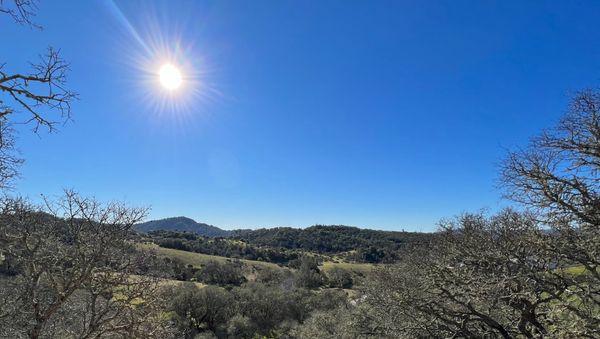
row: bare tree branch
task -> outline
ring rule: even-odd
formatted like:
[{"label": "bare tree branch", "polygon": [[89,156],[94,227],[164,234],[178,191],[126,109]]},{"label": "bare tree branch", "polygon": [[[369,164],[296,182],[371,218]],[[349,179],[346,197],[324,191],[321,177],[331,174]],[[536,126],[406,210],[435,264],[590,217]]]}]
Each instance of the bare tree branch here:
[{"label": "bare tree branch", "polygon": [[35,27],[40,28],[40,27],[34,24],[32,20],[36,14],[37,10],[37,0],[11,0],[13,1],[0,0],[0,12],[9,15],[16,23],[28,25]]},{"label": "bare tree branch", "polygon": [[[59,121],[65,122],[71,117],[71,105],[78,95],[66,88],[66,75],[70,66],[59,56],[59,51],[49,47],[46,54],[40,57],[40,62],[32,64],[32,72],[28,74],[8,74],[3,70],[4,66],[0,66],[0,91],[8,96],[30,116],[20,122],[34,124],[34,130],[37,134],[40,127],[45,127],[52,132]],[[0,112],[0,117],[15,113],[15,108],[6,108]],[[59,115],[54,117],[51,115]]]}]

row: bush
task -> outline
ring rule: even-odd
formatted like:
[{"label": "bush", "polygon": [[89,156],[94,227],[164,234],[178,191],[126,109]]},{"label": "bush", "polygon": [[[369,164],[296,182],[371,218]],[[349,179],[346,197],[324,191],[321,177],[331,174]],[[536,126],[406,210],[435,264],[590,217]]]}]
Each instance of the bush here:
[{"label": "bush", "polygon": [[243,268],[242,263],[238,261],[221,263],[214,261],[208,261],[200,271],[195,274],[195,278],[199,281],[209,284],[224,286],[231,285],[238,286],[247,281],[243,273]]},{"label": "bush", "polygon": [[233,338],[239,338],[244,339],[248,338],[253,338],[257,330],[255,325],[250,318],[242,315],[237,314],[231,318],[227,324],[227,335]]},{"label": "bush", "polygon": [[308,256],[304,256],[299,259],[299,268],[296,277],[296,282],[299,287],[303,287],[305,288],[312,289],[320,287],[324,284],[325,280],[319,269],[317,260],[313,257]]},{"label": "bush", "polygon": [[327,276],[328,282],[330,287],[337,288],[346,288],[344,289],[352,288],[353,284],[353,276],[351,272],[347,270],[338,267],[334,267],[327,272]]},{"label": "bush", "polygon": [[170,293],[171,305],[170,303],[169,311],[173,312],[173,319],[175,323],[184,336],[190,337],[207,330],[216,332],[225,326],[230,317],[234,314],[234,301],[230,292],[218,287],[212,286],[207,286],[203,288],[199,288],[192,283],[187,283],[183,286],[178,286],[173,288]]},{"label": "bush", "polygon": [[287,269],[282,268],[278,269],[264,266],[266,267],[261,267],[257,268],[256,273],[256,282],[272,286],[282,285],[288,280],[293,279],[291,271]]}]

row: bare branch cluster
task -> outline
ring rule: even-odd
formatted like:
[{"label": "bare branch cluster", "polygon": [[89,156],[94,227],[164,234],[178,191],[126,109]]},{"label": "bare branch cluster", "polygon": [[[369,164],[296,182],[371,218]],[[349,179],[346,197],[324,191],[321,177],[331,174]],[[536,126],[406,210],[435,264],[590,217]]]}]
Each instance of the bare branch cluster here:
[{"label": "bare branch cluster", "polygon": [[593,272],[580,273],[578,266],[572,266],[573,262],[548,245],[559,241],[556,235],[545,232],[537,227],[535,218],[508,210],[490,218],[477,214],[468,214],[444,223],[442,234],[429,248],[407,256],[400,264],[381,268],[375,272],[376,276],[365,288],[366,300],[356,318],[366,320],[355,324],[357,332],[382,336],[391,335],[405,337],[501,337],[505,338],[526,337],[592,337],[600,324],[600,281]]},{"label": "bare branch cluster", "polygon": [[47,201],[45,208],[35,207],[20,199],[4,200],[0,212],[0,243],[3,257],[2,268],[4,272],[1,295],[8,299],[0,307],[0,337],[67,337],[90,338],[111,336],[126,337],[147,337],[160,332],[162,324],[157,317],[158,302],[157,297],[158,279],[137,274],[140,267],[150,260],[147,252],[139,252],[130,240],[132,226],[145,215],[145,209],[132,209],[117,203],[103,205],[92,199],[84,198],[69,190],[56,202]]},{"label": "bare branch cluster", "polygon": [[[70,66],[59,56],[59,51],[49,47],[46,54],[40,57],[40,62],[31,64],[32,70],[29,74],[9,74],[4,71],[5,65],[0,65],[0,91],[11,99],[30,116],[22,122],[27,123],[34,123],[34,131],[38,132],[39,127],[45,127],[52,132],[58,122],[57,118],[62,121],[68,120],[71,115],[71,102],[76,99],[77,95],[65,87],[67,73]],[[5,101],[0,101],[0,116],[4,117],[15,112],[15,108],[8,107]],[[50,117],[54,112],[58,113],[58,117]]]},{"label": "bare branch cluster", "polygon": [[[71,115],[71,104],[77,98],[77,94],[66,87],[66,82],[69,65],[61,58],[58,50],[49,47],[44,55],[40,55],[40,61],[30,64],[31,70],[25,73],[8,72],[6,63],[0,62],[0,188],[5,189],[11,187],[12,181],[18,174],[18,167],[23,161],[18,155],[15,145],[15,132],[13,128],[14,124],[33,124],[33,130],[36,134],[42,126],[51,132],[55,130],[58,123],[63,123],[69,120]],[[6,14],[14,19],[18,23],[36,27],[32,20],[37,11],[37,0],[0,0],[0,14]],[[22,112],[26,116],[17,116]]]},{"label": "bare branch cluster", "polygon": [[14,131],[11,125],[6,118],[2,117],[0,120],[0,189],[6,189],[10,188],[10,184],[13,179],[18,176],[18,167],[23,163],[22,159],[18,157],[15,147],[15,142]]},{"label": "bare branch cluster", "polygon": [[25,24],[35,26],[32,21],[33,17],[36,15],[37,9],[37,0],[14,0],[8,1],[4,0],[0,0],[0,12],[11,16],[14,21],[20,24]]},{"label": "bare branch cluster", "polygon": [[510,153],[502,169],[502,177],[507,197],[523,204],[545,218],[545,222],[557,226],[566,222],[585,227],[593,225],[597,229],[600,225],[600,92],[588,90],[577,94],[573,99],[568,112],[556,128],[546,131],[533,140],[528,149]]},{"label": "bare branch cluster", "polygon": [[[41,56],[39,63],[31,63],[31,72],[24,74],[19,73],[9,74],[5,71],[6,65],[0,63],[0,188],[10,188],[13,179],[18,175],[18,167],[23,161],[18,155],[15,145],[15,133],[13,128],[14,124],[33,124],[33,132],[38,133],[41,126],[51,132],[55,130],[57,124],[69,121],[71,114],[71,105],[78,95],[66,88],[66,77],[70,66],[59,56],[59,51],[50,47],[45,55]],[[26,114],[22,119],[17,116],[21,110]]]}]

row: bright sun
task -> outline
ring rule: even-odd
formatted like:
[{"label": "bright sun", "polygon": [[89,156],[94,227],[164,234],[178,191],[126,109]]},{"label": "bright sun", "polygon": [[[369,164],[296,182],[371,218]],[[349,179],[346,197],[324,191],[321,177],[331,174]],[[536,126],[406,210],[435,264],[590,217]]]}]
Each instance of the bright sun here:
[{"label": "bright sun", "polygon": [[160,82],[162,86],[168,90],[174,90],[181,86],[182,80],[182,76],[180,70],[172,64],[165,64],[160,68],[159,73]]}]

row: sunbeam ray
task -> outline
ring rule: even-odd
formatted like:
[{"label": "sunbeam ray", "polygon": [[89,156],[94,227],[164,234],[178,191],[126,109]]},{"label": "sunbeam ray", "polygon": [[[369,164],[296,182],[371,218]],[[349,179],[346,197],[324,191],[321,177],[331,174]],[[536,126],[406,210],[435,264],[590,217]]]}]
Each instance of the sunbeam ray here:
[{"label": "sunbeam ray", "polygon": [[[119,55],[127,68],[132,69],[131,76],[125,77],[125,81],[130,82],[134,89],[131,93],[146,108],[144,112],[151,113],[153,117],[163,122],[167,119],[182,126],[188,125],[192,118],[205,110],[206,104],[221,97],[221,92],[214,87],[208,84],[209,67],[205,64],[205,59],[194,48],[194,40],[190,39],[183,45],[183,30],[172,21],[167,25],[162,22],[155,8],[148,6],[144,8],[142,26],[128,19],[126,10],[122,10],[113,0],[105,0],[107,7],[117,23],[122,35],[116,42],[121,44],[120,52],[126,51]],[[165,73],[165,69],[170,72]]]}]

